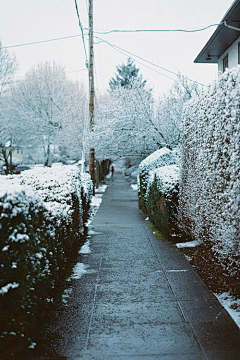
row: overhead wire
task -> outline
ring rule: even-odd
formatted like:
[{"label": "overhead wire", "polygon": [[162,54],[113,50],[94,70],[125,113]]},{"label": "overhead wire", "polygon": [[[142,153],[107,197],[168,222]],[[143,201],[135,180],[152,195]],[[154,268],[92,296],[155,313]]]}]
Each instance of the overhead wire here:
[{"label": "overhead wire", "polygon": [[[211,27],[218,26],[223,24],[225,23],[221,23],[217,24],[212,24],[202,28],[190,30],[188,29],[147,29],[123,30],[118,29],[106,31],[94,31],[95,34],[103,34],[118,33],[122,33],[126,32],[126,33],[147,32],[184,32],[186,33],[203,31]],[[80,20],[80,26],[82,33],[82,35],[77,34],[68,36],[43,40],[17,44],[6,46],[2,46],[2,48],[10,48],[26,46],[38,44],[51,42],[63,40],[82,36],[83,40],[84,38],[84,30],[88,31],[90,29],[86,28],[83,28]],[[79,16],[79,11],[78,14]],[[85,45],[85,40],[84,43]]]},{"label": "overhead wire", "polygon": [[81,22],[78,8],[77,0],[73,0],[75,1],[75,6],[78,19],[79,25],[81,31],[82,39],[84,50],[86,62],[85,64],[87,69],[88,67],[88,61],[86,48],[85,44],[84,33],[83,27]]},{"label": "overhead wire", "polygon": [[105,31],[94,31],[95,34],[108,35],[106,34],[117,33],[131,33],[150,32],[180,32],[189,33],[200,32],[209,29],[209,28],[218,26],[223,24],[223,22],[220,23],[215,24],[211,24],[202,28],[192,29],[116,29]]},{"label": "overhead wire", "polygon": [[0,47],[4,49],[11,48],[20,47],[34,45],[45,43],[57,41],[69,39],[74,38],[82,36],[78,34],[77,35],[73,35],[57,38],[48,39],[44,40],[37,41],[25,43],[17,44],[6,46],[5,46]]},{"label": "overhead wire", "polygon": [[[141,64],[142,65],[159,74],[174,81],[175,81],[175,79],[167,75],[163,74],[156,70],[140,62],[136,58],[141,59],[141,60],[150,64],[154,66],[172,74],[176,76],[179,76],[179,73],[177,73],[166,68],[156,64],[137,55],[116,45],[113,44],[108,41],[101,38],[95,36],[96,39],[100,40],[100,42],[98,44],[102,42],[108,44],[109,46],[113,48],[117,51],[125,55],[127,54],[134,58],[135,57],[135,59],[134,60]],[[206,85],[194,80],[190,79],[188,80],[195,83],[196,83],[202,86],[206,86]]]},{"label": "overhead wire", "polygon": [[[134,54],[111,43],[105,40],[101,39],[101,40],[98,44],[102,42],[107,44],[108,45],[113,48],[120,53],[121,53],[126,56],[126,54],[131,55],[134,60],[140,64],[159,74],[174,81],[175,79],[167,75],[163,74],[156,70],[151,68],[138,60],[135,59],[138,58],[139,58],[143,60],[144,61],[148,62],[148,61]],[[170,72],[172,71],[162,68],[163,69]],[[175,75],[176,75],[176,73],[172,73]],[[99,37],[98,39],[100,39]]]}]

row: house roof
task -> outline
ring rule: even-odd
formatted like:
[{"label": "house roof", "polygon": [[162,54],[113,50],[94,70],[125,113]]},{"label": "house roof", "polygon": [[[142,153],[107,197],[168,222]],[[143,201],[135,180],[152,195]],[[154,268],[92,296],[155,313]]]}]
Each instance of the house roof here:
[{"label": "house roof", "polygon": [[239,31],[231,29],[224,25],[224,21],[229,25],[240,28],[240,0],[234,0],[231,6],[228,10],[215,31],[194,61],[196,63],[217,63],[220,56],[237,40],[240,35]]}]

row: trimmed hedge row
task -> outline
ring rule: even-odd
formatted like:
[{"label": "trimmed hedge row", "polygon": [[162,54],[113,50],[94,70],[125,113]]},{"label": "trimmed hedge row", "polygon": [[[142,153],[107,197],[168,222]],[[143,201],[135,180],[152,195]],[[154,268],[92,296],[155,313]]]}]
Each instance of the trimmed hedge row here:
[{"label": "trimmed hedge row", "polygon": [[[178,208],[179,194],[178,173],[178,169],[176,165],[171,165],[158,168],[154,171],[151,172],[151,179],[148,184],[147,193],[147,202],[146,206],[148,215],[150,220],[163,235],[168,238],[175,237],[182,237],[177,224],[178,222],[177,216]],[[166,178],[166,173],[168,176],[168,181]]]},{"label": "trimmed hedge row", "polygon": [[176,150],[172,151],[166,148],[159,149],[141,162],[139,169],[139,184],[138,188],[139,206],[148,216],[152,223],[168,238],[175,236],[181,237],[181,234],[178,228],[177,222],[178,198],[179,187],[178,180],[178,167],[175,165],[178,160],[178,155]]},{"label": "trimmed hedge row", "polygon": [[81,179],[77,169],[69,171],[64,166],[54,178],[54,170],[44,169],[44,176],[39,178],[39,173],[27,172],[15,179],[11,177],[0,179],[0,183],[7,187],[6,191],[0,191],[0,299],[1,344],[5,350],[11,349],[14,342],[15,349],[19,344],[26,348],[31,345],[33,340],[31,336],[37,326],[36,322],[39,309],[52,302],[57,293],[68,264],[72,257],[74,252],[83,240],[84,226],[89,216],[91,196],[90,197],[91,184],[88,175],[84,175],[84,179]]},{"label": "trimmed hedge row", "polygon": [[139,206],[143,211],[147,213],[147,191],[148,183],[151,171],[163,166],[169,165],[176,164],[178,160],[178,156],[177,151],[172,151],[166,148],[163,148],[156,151],[141,162],[139,168],[139,185],[138,189],[139,199]]},{"label": "trimmed hedge row", "polygon": [[180,188],[179,216],[183,230],[192,237],[204,243],[211,242],[213,250],[227,275],[234,276],[239,272],[240,266],[239,255],[240,251],[239,232],[239,132],[240,106],[240,66],[224,72],[214,84],[203,94],[187,103],[184,114],[182,150],[182,160]]}]

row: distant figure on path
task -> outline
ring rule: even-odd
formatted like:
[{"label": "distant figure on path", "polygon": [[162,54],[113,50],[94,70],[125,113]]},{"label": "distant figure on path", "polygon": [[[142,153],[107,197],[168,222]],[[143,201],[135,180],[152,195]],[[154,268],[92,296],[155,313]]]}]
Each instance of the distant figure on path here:
[{"label": "distant figure on path", "polygon": [[111,172],[113,178],[114,170],[114,164],[112,164],[111,167]]}]

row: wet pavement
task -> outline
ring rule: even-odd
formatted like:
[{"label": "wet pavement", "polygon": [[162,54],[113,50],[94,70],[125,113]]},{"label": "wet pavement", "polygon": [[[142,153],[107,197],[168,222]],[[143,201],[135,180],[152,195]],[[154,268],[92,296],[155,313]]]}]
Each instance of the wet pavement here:
[{"label": "wet pavement", "polygon": [[137,193],[132,191],[128,183],[120,173],[116,173],[111,181],[103,198],[103,202],[93,221],[90,242],[91,252],[81,256],[80,261],[86,265],[87,271],[81,278],[75,279],[67,302],[60,304],[52,314],[50,323],[48,324],[39,349],[42,355],[34,356],[35,359],[104,360],[201,360],[235,360],[239,358],[240,350],[240,341],[239,330],[233,321],[214,296],[207,288],[180,251],[173,245],[158,239],[138,208]]}]

